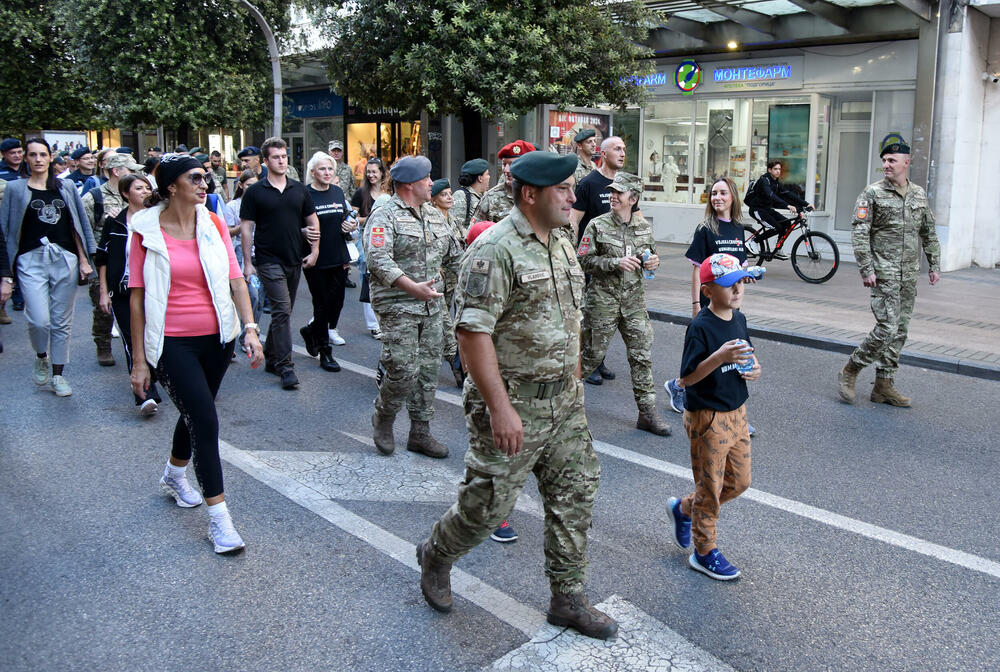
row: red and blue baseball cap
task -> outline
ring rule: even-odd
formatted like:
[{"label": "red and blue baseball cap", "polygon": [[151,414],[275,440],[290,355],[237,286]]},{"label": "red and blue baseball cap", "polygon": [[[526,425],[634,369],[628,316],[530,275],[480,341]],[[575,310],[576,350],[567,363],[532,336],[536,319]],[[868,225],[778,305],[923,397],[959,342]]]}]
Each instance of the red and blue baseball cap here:
[{"label": "red and blue baseball cap", "polygon": [[730,287],[750,275],[742,266],[740,262],[735,256],[723,253],[716,253],[705,259],[700,266],[700,282],[704,284],[713,283],[725,287]]}]

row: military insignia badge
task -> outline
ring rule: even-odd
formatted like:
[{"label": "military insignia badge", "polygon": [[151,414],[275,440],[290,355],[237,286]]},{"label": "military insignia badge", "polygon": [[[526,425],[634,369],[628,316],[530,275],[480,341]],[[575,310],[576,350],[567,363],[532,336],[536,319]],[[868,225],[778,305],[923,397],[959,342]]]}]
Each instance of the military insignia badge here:
[{"label": "military insignia badge", "polygon": [[382,247],[385,243],[385,239],[384,235],[380,234],[374,234],[374,232],[371,236],[370,243],[373,247]]},{"label": "military insignia badge", "polygon": [[371,230],[372,235],[373,234],[384,234],[386,229],[382,226],[373,226]]},{"label": "military insignia badge", "polygon": [[868,207],[862,205],[857,208],[856,215],[856,219],[863,220],[867,219],[869,212]]},{"label": "military insignia badge", "polygon": [[590,244],[590,236],[585,236],[581,239],[581,243],[578,250],[578,254],[582,256],[587,254],[589,250]]},{"label": "military insignia badge", "polygon": [[489,259],[473,258],[470,270],[472,273],[483,274],[488,274],[491,264]]},{"label": "military insignia badge", "polygon": [[516,155],[521,153],[521,149],[520,146],[515,144],[511,149],[511,152]]}]

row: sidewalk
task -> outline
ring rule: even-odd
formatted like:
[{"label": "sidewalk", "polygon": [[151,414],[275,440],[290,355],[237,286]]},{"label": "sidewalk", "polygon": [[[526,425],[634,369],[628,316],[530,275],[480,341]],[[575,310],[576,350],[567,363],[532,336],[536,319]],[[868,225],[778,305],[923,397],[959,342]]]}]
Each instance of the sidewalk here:
[{"label": "sidewalk", "polygon": [[[1000,381],[1000,270],[972,268],[943,274],[938,285],[931,287],[923,274],[917,284],[918,294],[901,363]],[[863,288],[856,264],[844,262],[830,281],[817,285],[805,283],[796,276],[789,261],[774,261],[767,264],[766,278],[750,288],[744,305],[752,336],[840,352],[849,353],[862,341],[874,324],[868,289]],[[648,307],[652,319],[677,323],[689,322],[691,307],[691,264],[683,257],[687,245],[657,243],[662,262],[654,280],[648,281],[646,288]],[[974,302],[976,306],[974,314],[969,311]]]}]

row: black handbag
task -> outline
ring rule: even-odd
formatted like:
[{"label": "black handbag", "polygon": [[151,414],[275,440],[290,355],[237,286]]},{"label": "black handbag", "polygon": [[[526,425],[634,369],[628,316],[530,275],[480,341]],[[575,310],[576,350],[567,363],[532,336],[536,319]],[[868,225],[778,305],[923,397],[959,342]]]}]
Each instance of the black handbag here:
[{"label": "black handbag", "polygon": [[365,273],[362,277],[362,284],[361,284],[359,301],[365,303],[370,303],[370,292],[369,273]]}]

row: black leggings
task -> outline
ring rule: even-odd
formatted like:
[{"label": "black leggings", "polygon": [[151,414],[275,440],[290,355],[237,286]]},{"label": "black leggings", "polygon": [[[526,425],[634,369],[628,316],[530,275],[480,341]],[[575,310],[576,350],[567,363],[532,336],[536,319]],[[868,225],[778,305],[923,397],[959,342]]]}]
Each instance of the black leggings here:
[{"label": "black leggings", "polygon": [[159,379],[180,414],[173,436],[171,456],[180,461],[186,461],[194,457],[194,469],[204,497],[211,498],[223,493],[223,480],[219,449],[219,423],[214,401],[232,356],[235,341],[222,345],[217,334],[191,337],[164,337],[163,350],[156,368]]},{"label": "black leggings", "polygon": [[[125,354],[128,371],[131,373],[133,364],[130,316],[130,305],[129,292],[117,293],[111,297],[111,307],[114,319],[117,324]],[[150,370],[150,386],[147,392],[147,397],[154,399],[158,404],[162,401],[156,386],[157,379],[156,370]],[[136,407],[140,405],[146,400],[133,393]]]},{"label": "black leggings", "polygon": [[314,337],[318,343],[324,344],[328,342],[327,329],[336,329],[344,303],[347,271],[342,265],[328,268],[310,268],[303,271],[312,297],[313,311],[313,321],[310,327]]}]

